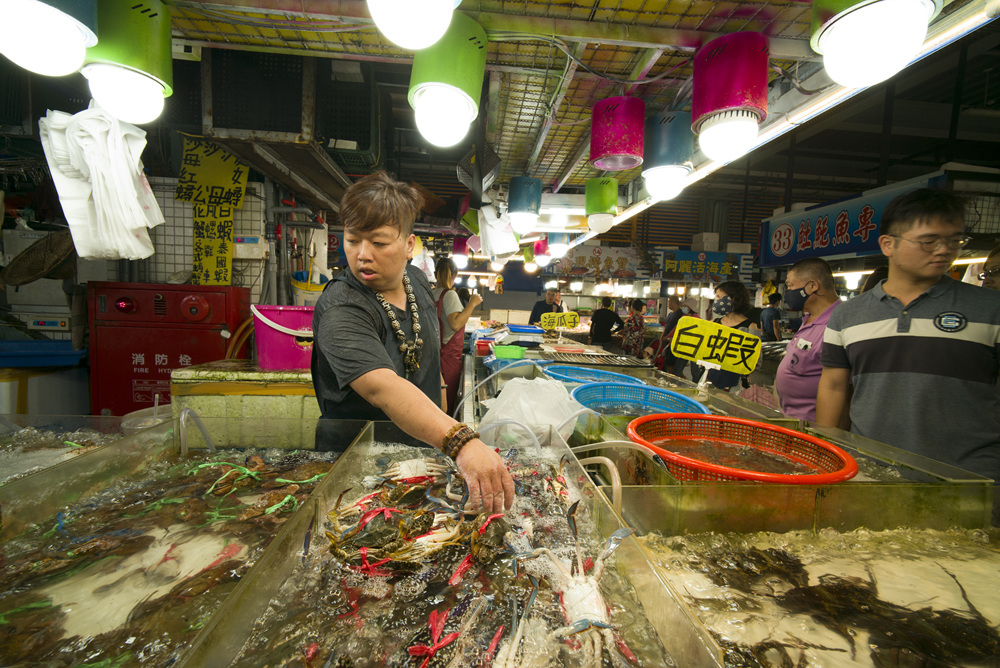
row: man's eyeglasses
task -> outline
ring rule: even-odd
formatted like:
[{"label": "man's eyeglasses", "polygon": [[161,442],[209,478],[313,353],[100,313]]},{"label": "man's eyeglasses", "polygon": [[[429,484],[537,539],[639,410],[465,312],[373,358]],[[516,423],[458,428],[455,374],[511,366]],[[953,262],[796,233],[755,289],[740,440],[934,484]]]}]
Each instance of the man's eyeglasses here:
[{"label": "man's eyeglasses", "polygon": [[1000,275],[1000,266],[996,266],[988,270],[986,270],[978,274],[978,278],[981,280],[985,280],[987,277],[991,277],[995,276]]},{"label": "man's eyeglasses", "polygon": [[897,235],[889,235],[895,238],[918,244],[924,252],[932,253],[944,246],[951,250],[957,250],[966,246],[972,240],[971,236],[962,236],[943,238],[937,238],[921,240],[916,240]]}]

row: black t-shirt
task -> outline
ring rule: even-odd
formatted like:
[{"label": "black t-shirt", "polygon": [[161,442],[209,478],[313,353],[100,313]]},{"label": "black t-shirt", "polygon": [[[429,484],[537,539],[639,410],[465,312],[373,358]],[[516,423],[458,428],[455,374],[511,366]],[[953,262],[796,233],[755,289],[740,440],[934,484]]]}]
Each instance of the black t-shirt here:
[{"label": "black t-shirt", "polygon": [[[313,318],[314,342],[311,367],[313,381],[322,416],[326,418],[362,420],[388,420],[383,411],[371,405],[350,388],[349,383],[375,369],[388,368],[405,378],[403,356],[387,315],[376,299],[373,291],[358,281],[348,270],[330,282],[317,302]],[[408,379],[436,404],[440,404],[440,336],[436,307],[427,278],[415,267],[408,265],[406,270],[417,299],[422,343],[419,369]],[[407,341],[413,339],[411,314],[407,311],[393,307]]]},{"label": "black t-shirt", "polygon": [[594,311],[591,316],[590,333],[590,337],[593,344],[603,344],[612,342],[612,332],[620,329],[624,326],[624,322],[618,314],[610,309],[605,308],[601,308]]},{"label": "black t-shirt", "polygon": [[533,325],[540,322],[542,314],[545,313],[556,312],[556,313],[565,311],[561,303],[557,304],[555,303],[549,304],[544,300],[539,300],[534,306],[529,317],[529,325]]}]

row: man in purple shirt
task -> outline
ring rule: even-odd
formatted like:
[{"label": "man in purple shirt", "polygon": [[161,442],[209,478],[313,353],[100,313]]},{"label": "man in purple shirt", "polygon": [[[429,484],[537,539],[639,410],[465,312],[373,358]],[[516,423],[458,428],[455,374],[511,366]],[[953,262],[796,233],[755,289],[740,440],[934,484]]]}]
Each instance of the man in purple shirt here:
[{"label": "man in purple shirt", "polygon": [[784,301],[790,311],[803,311],[803,322],[788,346],[776,374],[775,385],[782,411],[787,415],[809,421],[815,421],[817,388],[822,372],[821,354],[825,329],[832,312],[841,302],[836,292],[832,272],[827,262],[819,258],[809,258],[798,261],[789,271],[785,284]]}]

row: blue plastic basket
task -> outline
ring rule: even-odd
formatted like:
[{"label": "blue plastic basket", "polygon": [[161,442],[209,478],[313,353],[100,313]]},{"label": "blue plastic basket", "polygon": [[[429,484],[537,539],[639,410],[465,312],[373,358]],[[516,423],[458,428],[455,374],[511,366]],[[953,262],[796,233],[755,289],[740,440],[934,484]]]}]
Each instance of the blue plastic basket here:
[{"label": "blue plastic basket", "polygon": [[568,383],[580,383],[611,382],[638,385],[645,385],[645,381],[626,375],[592,368],[568,365],[551,365],[545,368],[545,373],[551,378]]},{"label": "blue plastic basket", "polygon": [[702,404],[680,393],[646,385],[640,385],[611,382],[596,382],[582,385],[572,390],[572,398],[588,408],[621,409],[636,409],[635,415],[642,415],[652,413],[691,413],[710,414],[710,410]]}]

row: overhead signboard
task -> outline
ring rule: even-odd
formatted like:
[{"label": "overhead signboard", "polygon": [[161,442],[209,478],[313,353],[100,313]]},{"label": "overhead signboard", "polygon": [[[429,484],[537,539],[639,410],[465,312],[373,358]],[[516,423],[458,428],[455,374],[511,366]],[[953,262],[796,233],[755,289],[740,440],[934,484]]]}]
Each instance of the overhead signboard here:
[{"label": "overhead signboard", "polygon": [[701,361],[719,365],[721,369],[744,375],[751,373],[756,367],[760,357],[762,343],[760,337],[710,321],[684,315],[678,322],[670,347],[674,356],[691,361]]},{"label": "overhead signboard", "polygon": [[570,249],[564,257],[549,264],[544,271],[545,275],[555,275],[568,278],[593,278],[598,280],[617,279],[649,279],[656,271],[652,272],[643,264],[644,260],[656,262],[659,267],[660,255],[656,254],[644,258],[635,247],[612,247],[581,245]]},{"label": "overhead signboard", "polygon": [[663,252],[663,259],[661,277],[661,291],[667,288],[667,282],[719,283],[730,280],[742,280],[741,275],[744,263],[749,267],[752,263],[752,256],[740,254],[722,252],[669,250]]},{"label": "overhead signboard", "polygon": [[792,265],[799,260],[812,257],[834,257],[880,253],[878,244],[881,214],[886,205],[898,195],[930,185],[941,176],[931,175],[890,187],[875,190],[852,199],[779,215],[762,221],[760,231],[761,267]]},{"label": "overhead signboard", "polygon": [[569,312],[551,312],[542,314],[540,323],[542,328],[549,330],[557,328],[575,328],[579,326],[580,320],[578,313],[571,311]]}]

